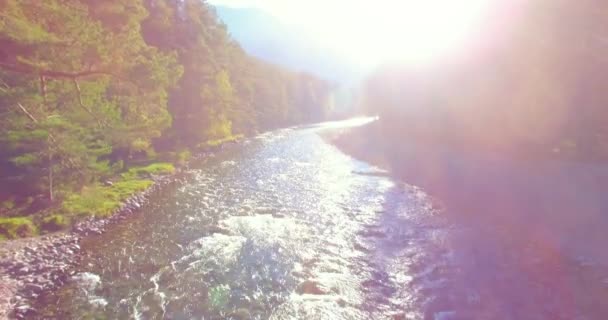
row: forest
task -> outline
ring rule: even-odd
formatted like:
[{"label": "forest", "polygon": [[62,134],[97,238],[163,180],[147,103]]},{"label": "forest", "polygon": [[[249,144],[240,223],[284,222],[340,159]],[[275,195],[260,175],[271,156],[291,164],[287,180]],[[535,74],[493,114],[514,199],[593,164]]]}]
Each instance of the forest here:
[{"label": "forest", "polygon": [[184,164],[193,154],[231,140],[276,128],[323,119],[329,108],[331,84],[310,74],[291,71],[251,57],[233,40],[211,6],[200,0],[0,0],[0,238],[14,238],[63,229],[83,218],[109,215],[120,205],[120,201],[152,184],[150,176],[173,172],[176,165]]}]

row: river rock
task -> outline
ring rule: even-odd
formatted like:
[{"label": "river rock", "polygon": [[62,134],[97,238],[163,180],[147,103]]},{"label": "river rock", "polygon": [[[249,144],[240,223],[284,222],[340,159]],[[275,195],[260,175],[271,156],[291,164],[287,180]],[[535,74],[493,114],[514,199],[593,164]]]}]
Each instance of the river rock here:
[{"label": "river rock", "polygon": [[15,273],[18,275],[25,275],[29,273],[30,272],[30,268],[25,266],[21,268]]},{"label": "river rock", "polygon": [[405,313],[396,313],[398,314],[393,314],[391,317],[392,320],[406,320],[407,318]]},{"label": "river rock", "polygon": [[230,314],[230,319],[240,320],[244,320],[251,319],[252,317],[250,313],[247,309],[241,308],[240,308]]},{"label": "river rock", "polygon": [[297,292],[301,294],[323,295],[328,293],[328,291],[324,288],[317,282],[313,280],[306,280],[299,285],[297,289]]},{"label": "river rock", "polygon": [[15,309],[15,317],[18,319],[25,319],[29,318],[33,315],[35,315],[36,311],[34,308],[29,305],[25,304],[18,306]]},{"label": "river rock", "polygon": [[[37,284],[31,283],[29,283],[24,286],[24,290],[27,292],[32,293],[39,293],[44,289],[43,286]],[[35,279],[32,279],[32,283],[34,280]]]},{"label": "river rock", "polygon": [[233,232],[230,230],[226,228],[218,226],[210,226],[209,229],[209,233],[211,234],[215,234],[217,233],[225,235],[233,235]]}]

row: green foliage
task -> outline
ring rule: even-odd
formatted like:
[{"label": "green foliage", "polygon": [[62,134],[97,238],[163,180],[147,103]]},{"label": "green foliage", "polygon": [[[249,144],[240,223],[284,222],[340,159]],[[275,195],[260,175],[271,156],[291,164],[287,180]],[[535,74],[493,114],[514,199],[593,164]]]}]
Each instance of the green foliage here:
[{"label": "green foliage", "polygon": [[200,0],[123,0],[101,1],[79,0],[0,0],[0,169],[0,194],[17,194],[22,198],[44,196],[56,202],[64,199],[58,214],[105,216],[119,206],[119,201],[149,185],[148,175],[173,173],[174,167],[169,164],[158,164],[130,169],[120,175],[124,179],[110,187],[101,186],[100,181],[111,180],[133,164],[153,162],[169,153],[171,160],[183,165],[196,147],[220,144],[241,135],[303,122],[320,120],[324,114],[331,88],[325,81],[300,73],[295,73],[249,57],[232,39],[209,5]]},{"label": "green foliage", "polygon": [[39,161],[39,157],[37,157],[37,155],[30,153],[28,154],[23,154],[19,156],[12,158],[11,160],[15,165],[20,166],[25,166],[34,164],[38,162]]},{"label": "green foliage", "polygon": [[14,239],[20,237],[25,237],[32,236],[36,235],[38,231],[36,227],[30,218],[24,217],[16,217],[12,218],[0,218],[0,235],[1,235],[8,239]]},{"label": "green foliage", "polygon": [[53,232],[67,229],[69,227],[70,223],[69,219],[66,216],[58,214],[54,214],[43,218],[40,224],[40,229],[43,231]]},{"label": "green foliage", "polygon": [[127,172],[123,173],[122,176],[127,179],[132,179],[140,177],[148,177],[151,175],[163,175],[172,174],[175,170],[174,165],[169,163],[155,163],[147,166],[130,168]]},{"label": "green foliage", "polygon": [[139,174],[147,173],[148,174],[170,174],[174,172],[175,168],[172,164],[168,163],[155,163],[145,167],[141,167],[136,169]]},{"label": "green foliage", "polygon": [[205,133],[206,137],[212,139],[221,140],[225,138],[229,138],[232,134],[232,124],[228,119],[222,118],[224,119],[217,119],[210,124]]},{"label": "green foliage", "polygon": [[220,309],[224,307],[228,302],[230,294],[230,287],[227,285],[220,285],[214,287],[209,290],[209,301],[210,305],[214,308]]},{"label": "green foliage", "polygon": [[62,213],[78,217],[86,217],[90,216],[99,217],[104,217],[109,215],[116,210],[120,206],[120,202],[114,199],[113,195],[109,195],[100,191],[102,191],[101,187],[93,187],[85,189],[81,194],[73,194],[68,196],[64,201],[62,205]]},{"label": "green foliage", "polygon": [[192,153],[188,150],[184,150],[177,153],[176,162],[179,164],[184,164],[189,160],[191,159],[192,155]]},{"label": "green foliage", "polygon": [[15,204],[14,200],[7,200],[0,203],[0,210],[10,210],[14,208],[15,208]]},{"label": "green foliage", "polygon": [[[173,0],[149,0],[145,3],[151,15],[142,23],[142,30],[147,42],[165,52],[176,51],[178,60],[184,67],[184,74],[170,94],[169,107],[173,116],[173,125],[168,135],[173,145],[180,147],[191,147],[203,144],[208,140],[220,140],[235,134],[247,134],[302,122],[322,120],[329,103],[331,87],[325,82],[312,76],[288,71],[250,57],[231,39],[213,11],[198,0],[177,1]],[[189,14],[180,14],[185,9]]]},{"label": "green foliage", "polygon": [[107,217],[120,207],[123,200],[136,193],[144,190],[151,186],[153,182],[149,180],[130,179],[125,181],[116,182],[111,186],[105,186],[95,185],[84,188],[82,192],[69,195],[64,201],[62,205],[62,212],[71,216],[84,217],[88,216],[101,217]]},{"label": "green foliage", "polygon": [[227,136],[223,138],[214,140],[208,140],[205,145],[206,146],[211,147],[215,147],[223,144],[229,142],[237,141],[237,140],[242,138],[244,136],[242,135],[230,135],[232,136]]},{"label": "green foliage", "polygon": [[10,162],[14,167],[2,168],[20,178],[25,187],[29,186],[33,195],[45,190],[52,199],[54,190],[69,192],[108,176],[120,168],[112,168],[104,158],[111,157],[114,152],[124,150],[127,158],[134,154],[145,151],[151,154],[151,141],[161,135],[162,131],[170,126],[171,118],[167,108],[168,91],[182,73],[173,53],[162,53],[146,44],[140,32],[140,25],[147,13],[142,1],[115,1],[110,5],[78,0],[70,1],[50,0],[45,2],[31,1],[8,1],[0,19],[0,37],[2,41],[0,52],[0,111],[3,115],[0,126],[7,134],[0,137],[0,165]]},{"label": "green foliage", "polygon": [[150,148],[150,142],[145,140],[141,138],[136,138],[135,140],[131,142],[131,150],[135,152],[142,151],[144,151]]},{"label": "green foliage", "polygon": [[192,157],[192,153],[193,152],[188,149],[182,149],[178,151],[174,151],[166,152],[164,153],[159,155],[159,159],[170,162],[174,163],[177,165],[185,165]]}]

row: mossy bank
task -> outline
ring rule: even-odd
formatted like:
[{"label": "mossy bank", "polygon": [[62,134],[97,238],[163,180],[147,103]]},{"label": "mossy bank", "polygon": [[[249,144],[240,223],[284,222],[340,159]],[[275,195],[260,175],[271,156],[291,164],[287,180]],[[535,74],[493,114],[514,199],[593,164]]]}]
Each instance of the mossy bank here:
[{"label": "mossy bank", "polygon": [[3,206],[12,208],[5,210],[9,216],[0,217],[0,239],[5,240],[34,236],[68,229],[72,225],[89,218],[103,218],[109,216],[121,207],[122,203],[131,196],[147,189],[154,183],[154,177],[161,177],[173,174],[176,170],[174,165],[170,163],[154,163],[146,166],[133,167],[110,179],[83,187],[79,192],[66,193],[58,200],[50,206],[32,214],[26,215],[20,215],[28,211],[28,207],[17,207],[7,204]]}]

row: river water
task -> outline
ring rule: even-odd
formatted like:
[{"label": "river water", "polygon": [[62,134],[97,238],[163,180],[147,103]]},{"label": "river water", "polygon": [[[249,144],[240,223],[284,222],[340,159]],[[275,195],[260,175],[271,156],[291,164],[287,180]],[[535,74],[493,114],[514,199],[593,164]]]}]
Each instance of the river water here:
[{"label": "river water", "polygon": [[502,232],[499,227],[483,228],[467,222],[460,223],[447,212],[439,210],[424,190],[393,180],[377,168],[351,158],[323,140],[320,134],[358,123],[352,121],[275,131],[231,145],[192,166],[183,182],[166,188],[136,214],[101,235],[87,238],[82,243],[82,260],[73,279],[59,290],[41,296],[36,306],[41,318],[84,319],[421,319],[444,320],[467,319],[608,319],[608,272],[604,267],[583,258],[565,258],[534,243],[519,243],[516,236]]}]

